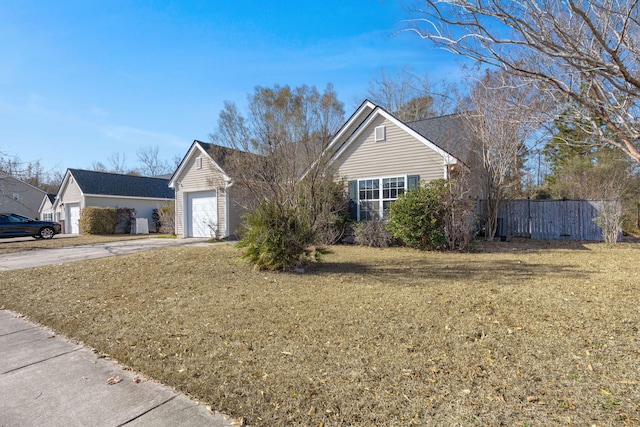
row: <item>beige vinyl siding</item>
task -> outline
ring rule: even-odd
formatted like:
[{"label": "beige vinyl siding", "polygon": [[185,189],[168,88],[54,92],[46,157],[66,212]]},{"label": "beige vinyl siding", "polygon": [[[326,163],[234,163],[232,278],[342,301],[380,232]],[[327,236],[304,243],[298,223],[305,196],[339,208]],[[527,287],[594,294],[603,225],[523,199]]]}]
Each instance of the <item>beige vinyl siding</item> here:
[{"label": "beige vinyl siding", "polygon": [[247,208],[251,203],[249,202],[253,200],[246,190],[244,192],[239,186],[233,186],[229,191],[229,232],[232,235],[239,237],[240,228],[242,224],[242,216],[247,212]]},{"label": "beige vinyl siding", "polygon": [[80,204],[80,208],[84,207],[82,194],[75,180],[71,177],[68,181],[66,186],[60,194],[60,202],[58,206],[61,221],[65,219],[66,211],[62,206],[63,204],[76,203]]},{"label": "beige vinyl siding", "polygon": [[[217,219],[218,229],[222,231],[226,230],[225,217],[225,184],[223,174],[215,167],[211,164],[210,160],[207,156],[196,150],[188,160],[183,173],[176,181],[176,234],[180,236],[184,236],[184,229],[183,231],[184,220],[183,216],[184,212],[185,193],[198,191],[217,190]],[[196,158],[202,156],[202,169],[196,169]]]},{"label": "beige vinyl siding", "polygon": [[[0,178],[0,212],[9,212],[33,218],[39,215],[38,210],[46,193],[30,185],[8,176]],[[14,195],[16,195],[17,200],[14,200]]]},{"label": "beige vinyl siding", "polygon": [[[354,179],[408,175],[420,175],[420,179],[427,181],[446,177],[443,157],[382,116],[377,116],[336,160],[336,165],[339,178]],[[386,140],[376,142],[374,134],[376,126],[386,126]]]}]

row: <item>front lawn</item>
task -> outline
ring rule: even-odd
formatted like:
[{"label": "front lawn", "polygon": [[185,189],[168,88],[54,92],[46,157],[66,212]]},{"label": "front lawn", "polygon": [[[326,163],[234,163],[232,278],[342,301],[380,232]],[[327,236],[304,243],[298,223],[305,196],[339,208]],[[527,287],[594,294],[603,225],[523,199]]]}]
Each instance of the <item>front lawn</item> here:
[{"label": "front lawn", "polygon": [[516,241],[481,246],[479,253],[425,253],[399,248],[381,250],[358,247],[333,247],[334,253],[305,275],[264,273],[237,262],[239,252],[231,246],[174,247],[137,254],[0,274],[0,304],[91,346],[137,371],[169,384],[219,410],[256,426],[408,425],[638,425],[640,417],[640,294],[639,243],[617,245]]}]

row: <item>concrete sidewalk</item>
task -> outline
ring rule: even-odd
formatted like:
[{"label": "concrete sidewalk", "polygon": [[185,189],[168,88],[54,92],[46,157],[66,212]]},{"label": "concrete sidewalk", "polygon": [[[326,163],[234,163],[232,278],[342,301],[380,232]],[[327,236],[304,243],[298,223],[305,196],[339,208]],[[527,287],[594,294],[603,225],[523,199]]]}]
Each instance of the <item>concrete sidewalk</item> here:
[{"label": "concrete sidewalk", "polygon": [[241,424],[219,413],[211,413],[204,405],[199,405],[172,389],[150,380],[134,381],[138,378],[134,372],[123,370],[118,364],[98,356],[89,349],[54,335],[51,331],[18,317],[15,313],[0,309],[0,400],[0,426],[177,426],[207,426],[220,427],[237,426]]},{"label": "concrete sidewalk", "polygon": [[36,250],[4,254],[0,255],[0,271],[4,271],[70,262],[125,254],[171,246],[184,245],[209,245],[206,239],[177,239],[155,238],[127,240],[87,245],[73,246],[61,248]]}]

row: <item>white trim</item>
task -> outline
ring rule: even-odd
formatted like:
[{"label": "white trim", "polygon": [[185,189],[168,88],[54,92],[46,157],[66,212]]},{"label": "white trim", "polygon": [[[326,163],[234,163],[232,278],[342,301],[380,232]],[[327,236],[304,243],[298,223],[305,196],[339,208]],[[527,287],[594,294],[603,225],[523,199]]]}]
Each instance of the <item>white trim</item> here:
[{"label": "white trim", "polygon": [[126,196],[113,195],[95,194],[84,194],[83,197],[95,197],[99,198],[118,199],[127,199],[144,200],[148,200],[155,201],[153,200],[169,201],[175,199],[169,198],[150,197]]},{"label": "white trim", "polygon": [[225,187],[223,191],[224,191],[224,213],[225,211],[224,219],[225,225],[224,236],[221,237],[226,237],[230,235],[230,228],[229,224],[230,214],[229,191],[230,187]]}]

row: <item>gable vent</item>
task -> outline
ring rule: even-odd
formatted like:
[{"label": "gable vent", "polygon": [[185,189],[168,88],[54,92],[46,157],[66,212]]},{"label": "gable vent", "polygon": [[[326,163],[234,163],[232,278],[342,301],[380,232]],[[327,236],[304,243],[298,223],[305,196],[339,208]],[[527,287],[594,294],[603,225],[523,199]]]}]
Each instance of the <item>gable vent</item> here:
[{"label": "gable vent", "polygon": [[201,168],[202,170],[202,157],[200,156],[195,159],[196,167],[196,169],[200,170]]},{"label": "gable vent", "polygon": [[377,126],[375,129],[375,140],[376,142],[381,141],[385,141],[386,139],[386,127],[384,126]]}]

